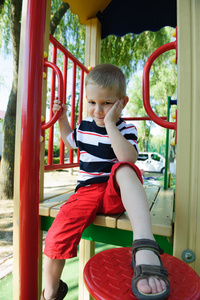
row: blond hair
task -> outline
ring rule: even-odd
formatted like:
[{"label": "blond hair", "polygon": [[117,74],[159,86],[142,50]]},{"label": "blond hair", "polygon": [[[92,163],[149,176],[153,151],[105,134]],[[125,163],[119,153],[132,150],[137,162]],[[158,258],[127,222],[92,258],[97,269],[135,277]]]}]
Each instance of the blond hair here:
[{"label": "blond hair", "polygon": [[90,85],[88,84],[96,85],[101,86],[99,87],[106,88],[115,89],[117,94],[119,98],[126,96],[126,81],[125,77],[123,73],[117,66],[111,64],[105,63],[104,64],[100,64],[94,67],[89,73],[86,77],[85,82],[85,86]]}]

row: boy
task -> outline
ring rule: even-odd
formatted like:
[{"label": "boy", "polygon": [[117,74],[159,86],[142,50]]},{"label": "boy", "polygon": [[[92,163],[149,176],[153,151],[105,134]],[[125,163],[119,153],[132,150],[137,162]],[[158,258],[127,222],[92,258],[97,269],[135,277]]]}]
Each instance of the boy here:
[{"label": "boy", "polygon": [[[165,299],[169,293],[169,283],[166,272],[159,257],[162,251],[154,239],[151,228],[151,223],[147,199],[142,184],[141,172],[134,164],[138,157],[137,132],[135,126],[126,124],[120,116],[129,99],[126,95],[126,83],[124,75],[118,67],[108,64],[101,64],[92,69],[86,78],[86,95],[89,117],[83,120],[77,129],[73,131],[70,126],[66,114],[67,107],[63,104],[63,111],[59,119],[59,123],[62,139],[68,149],[79,148],[80,152],[80,169],[78,177],[78,183],[75,192],[62,207],[47,235],[45,243],[45,258],[44,265],[45,287],[40,300],[49,299],[63,300],[69,287],[60,279],[66,259],[77,256],[77,247],[84,229],[92,223],[97,213],[115,214],[127,211],[134,232],[133,253],[132,265],[134,269],[134,277],[132,281],[132,288],[134,295],[140,299],[146,299],[150,296],[154,299]],[[53,108],[54,112],[60,109],[60,102],[55,99]]]}]

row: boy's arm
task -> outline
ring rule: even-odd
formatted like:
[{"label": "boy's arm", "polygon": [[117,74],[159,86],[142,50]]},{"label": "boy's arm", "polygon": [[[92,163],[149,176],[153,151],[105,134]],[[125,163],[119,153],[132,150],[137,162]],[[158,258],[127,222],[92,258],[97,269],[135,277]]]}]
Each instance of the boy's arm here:
[{"label": "boy's arm", "polygon": [[106,129],[112,146],[116,156],[119,161],[125,161],[135,163],[137,159],[138,155],[137,151],[133,145],[124,137],[118,129],[116,125],[116,123],[120,116],[123,108],[123,100],[119,100],[114,103],[114,104],[106,116],[104,120]]},{"label": "boy's arm", "polygon": [[[58,120],[61,134],[62,139],[65,145],[68,149],[73,149],[73,148],[69,143],[67,139],[67,136],[74,130],[72,130],[70,125],[66,114],[67,110],[67,106],[66,105],[62,105],[63,110]],[[61,108],[59,100],[54,100],[53,111],[54,113],[60,109]]]}]

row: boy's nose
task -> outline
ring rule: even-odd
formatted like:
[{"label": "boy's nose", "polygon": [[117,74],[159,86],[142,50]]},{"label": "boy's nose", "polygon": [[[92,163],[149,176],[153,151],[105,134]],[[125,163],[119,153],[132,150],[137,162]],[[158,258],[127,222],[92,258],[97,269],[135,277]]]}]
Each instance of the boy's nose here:
[{"label": "boy's nose", "polygon": [[101,105],[96,105],[95,109],[96,113],[102,113],[102,109]]}]

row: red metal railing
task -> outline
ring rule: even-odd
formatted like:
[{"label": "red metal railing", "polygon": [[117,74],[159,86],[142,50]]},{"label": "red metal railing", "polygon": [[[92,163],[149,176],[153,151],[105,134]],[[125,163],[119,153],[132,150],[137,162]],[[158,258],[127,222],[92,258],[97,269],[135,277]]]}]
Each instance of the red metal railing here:
[{"label": "red metal railing", "polygon": [[[79,166],[79,153],[77,152],[76,160],[74,163],[74,151],[70,149],[68,162],[65,162],[65,147],[61,138],[60,143],[60,163],[53,164],[53,154],[54,132],[54,124],[59,118],[61,111],[60,111],[53,115],[52,109],[54,100],[56,96],[56,74],[58,79],[58,99],[64,104],[66,103],[68,88],[67,82],[69,75],[69,60],[72,64],[72,75],[70,75],[71,83],[71,103],[67,106],[71,108],[70,112],[71,118],[71,126],[74,130],[75,123],[76,95],[78,93],[76,89],[77,81],[79,81],[79,97],[78,102],[79,106],[78,111],[78,123],[80,123],[82,119],[83,102],[84,80],[84,75],[90,71],[79,61],[62,45],[54,38],[50,34],[50,42],[52,45],[52,62],[44,61],[44,66],[52,68],[51,82],[50,105],[50,121],[45,124],[42,124],[42,130],[49,128],[48,155],[48,162],[45,168],[46,171],[58,169],[71,168]],[[167,117],[158,117],[153,111],[150,104],[149,87],[149,79],[150,69],[155,59],[163,53],[172,49],[176,49],[176,41],[162,46],[155,51],[153,53],[146,62],[143,73],[143,101],[145,109],[149,117],[122,117],[126,120],[133,120],[137,121],[144,120],[152,120],[159,125],[163,127],[176,130],[176,122],[167,122]],[[56,65],[57,63],[58,53],[62,53],[63,57],[62,59],[63,73],[60,70]]]},{"label": "red metal railing", "polygon": [[[85,74],[88,74],[89,70],[79,61],[62,45],[52,36],[50,34],[50,42],[52,46],[52,62],[45,61],[43,66],[52,68],[51,80],[50,105],[50,121],[45,124],[42,124],[42,130],[49,128],[48,153],[48,161],[46,166],[45,164],[45,170],[51,170],[69,168],[77,167],[79,164],[79,152],[76,156],[76,161],[74,161],[74,151],[72,150],[69,151],[69,157],[67,163],[65,160],[65,147],[61,138],[60,143],[60,162],[56,164],[53,163],[53,155],[54,133],[54,124],[59,117],[61,111],[53,115],[52,109],[54,100],[57,96],[61,103],[66,104],[67,97],[71,97],[70,103],[68,103],[68,115],[71,119],[70,124],[73,130],[75,126],[76,105],[78,102],[78,124],[82,119],[83,104],[84,82],[84,78]],[[58,63],[58,56],[61,57],[61,63],[63,67],[62,73],[59,68],[56,66]],[[56,78],[56,74],[58,79],[58,92],[56,96],[57,83]],[[75,96],[79,94],[79,99]],[[63,83],[62,85],[61,80]]]},{"label": "red metal railing", "polygon": [[[151,120],[152,120],[157,124],[162,127],[170,129],[174,129],[176,132],[176,121],[174,122],[169,122],[164,120],[156,115],[152,109],[150,102],[150,87],[149,80],[150,70],[152,65],[156,58],[165,52],[174,49],[175,49],[177,53],[177,44],[176,39],[175,41],[164,45],[155,50],[148,59],[145,65],[143,72],[143,99],[144,107]],[[176,56],[177,58],[177,54],[176,52]]]},{"label": "red metal railing", "polygon": [[[57,76],[58,80],[58,98],[64,105],[63,88],[63,79],[62,74],[59,68],[54,64],[50,62],[46,61],[45,60],[44,65],[45,67],[49,67],[53,69]],[[42,130],[48,129],[48,128],[52,127],[59,118],[60,115],[62,111],[62,109],[58,111],[57,111],[47,123],[43,123],[41,127]]]}]

